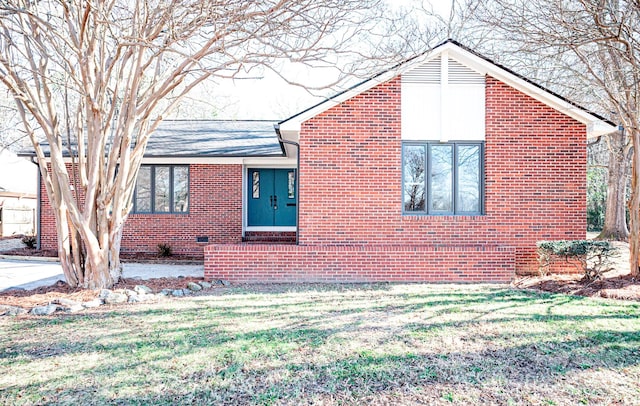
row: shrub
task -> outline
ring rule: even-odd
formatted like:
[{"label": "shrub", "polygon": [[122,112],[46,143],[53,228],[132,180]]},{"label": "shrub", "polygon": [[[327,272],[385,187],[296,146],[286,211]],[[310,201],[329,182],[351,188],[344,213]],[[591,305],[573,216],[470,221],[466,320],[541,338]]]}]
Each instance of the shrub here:
[{"label": "shrub", "polygon": [[606,168],[598,167],[589,167],[587,170],[587,231],[601,231],[604,225],[607,190],[607,172]]},{"label": "shrub", "polygon": [[36,236],[30,235],[24,235],[21,240],[27,247],[31,249],[35,249],[36,248],[37,240]]},{"label": "shrub", "polygon": [[549,273],[549,268],[552,263],[558,260],[563,260],[579,268],[584,274],[586,280],[591,281],[601,278],[603,273],[613,269],[611,266],[611,258],[616,257],[619,250],[608,241],[584,240],[561,240],[559,241],[539,241],[537,244],[538,259],[540,264],[540,272],[544,275]]},{"label": "shrub", "polygon": [[173,255],[172,248],[169,244],[158,244],[158,255],[161,257],[169,257]]}]

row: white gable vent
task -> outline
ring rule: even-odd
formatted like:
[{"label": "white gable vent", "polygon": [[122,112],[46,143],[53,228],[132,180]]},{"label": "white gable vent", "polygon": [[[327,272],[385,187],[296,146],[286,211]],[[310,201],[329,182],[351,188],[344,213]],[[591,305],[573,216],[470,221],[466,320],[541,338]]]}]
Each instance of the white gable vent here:
[{"label": "white gable vent", "polygon": [[448,64],[448,82],[451,84],[485,84],[485,77],[455,60],[449,59]]},{"label": "white gable vent", "polygon": [[402,82],[405,83],[432,84],[440,84],[440,72],[441,66],[440,61],[440,57],[420,65],[402,74]]}]

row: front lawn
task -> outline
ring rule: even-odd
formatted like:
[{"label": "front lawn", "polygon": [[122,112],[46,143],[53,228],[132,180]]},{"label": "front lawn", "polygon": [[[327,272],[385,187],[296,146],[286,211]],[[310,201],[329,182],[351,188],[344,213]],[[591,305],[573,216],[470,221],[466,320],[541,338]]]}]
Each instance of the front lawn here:
[{"label": "front lawn", "polygon": [[0,318],[0,404],[463,404],[638,404],[640,394],[640,304],[515,290],[496,285],[261,285],[226,288],[201,296],[165,300],[157,304],[127,305],[73,315],[58,315],[45,318],[28,317]]}]

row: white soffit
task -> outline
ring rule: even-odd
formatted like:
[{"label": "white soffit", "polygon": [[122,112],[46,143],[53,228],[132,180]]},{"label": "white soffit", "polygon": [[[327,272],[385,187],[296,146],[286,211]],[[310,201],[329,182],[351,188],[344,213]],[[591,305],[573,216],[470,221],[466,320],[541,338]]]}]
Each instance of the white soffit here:
[{"label": "white soffit", "polygon": [[604,121],[583,109],[575,106],[559,97],[476,55],[451,42],[446,42],[424,54],[361,83],[346,91],[280,123],[281,131],[300,131],[302,123],[347,100],[416,67],[424,64],[444,53],[452,59],[482,75],[488,75],[555,109],[580,122],[587,125],[587,135],[591,137],[617,131],[616,127]]}]

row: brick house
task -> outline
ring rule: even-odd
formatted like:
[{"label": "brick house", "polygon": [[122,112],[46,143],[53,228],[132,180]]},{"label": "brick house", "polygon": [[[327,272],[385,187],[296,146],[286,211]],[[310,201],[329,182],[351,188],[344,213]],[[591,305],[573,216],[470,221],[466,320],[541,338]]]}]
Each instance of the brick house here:
[{"label": "brick house", "polygon": [[[515,274],[536,271],[535,242],[544,239],[584,239],[586,226],[586,138],[614,131],[615,125],[450,40],[422,55],[367,80],[311,108],[278,123],[255,121],[167,122],[151,139],[137,185],[134,207],[125,226],[122,251],[155,251],[157,244],[170,244],[176,253],[204,255],[206,276],[238,281],[509,281]],[[42,202],[40,237],[41,248],[55,248],[55,231],[45,197]]]}]

